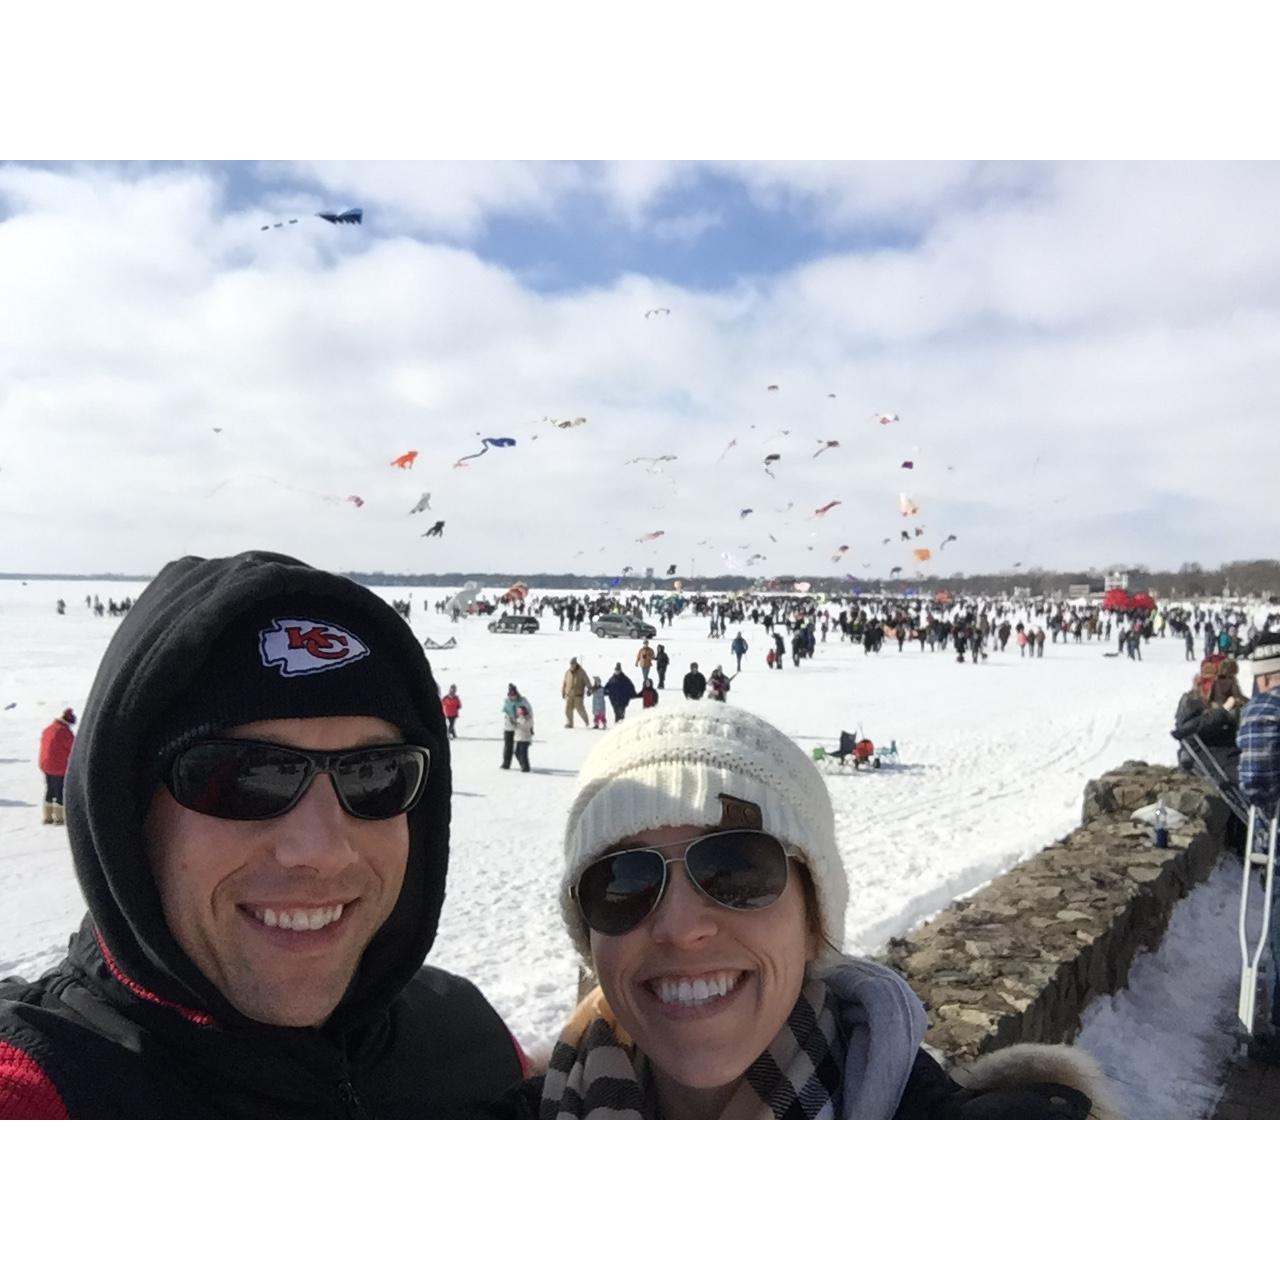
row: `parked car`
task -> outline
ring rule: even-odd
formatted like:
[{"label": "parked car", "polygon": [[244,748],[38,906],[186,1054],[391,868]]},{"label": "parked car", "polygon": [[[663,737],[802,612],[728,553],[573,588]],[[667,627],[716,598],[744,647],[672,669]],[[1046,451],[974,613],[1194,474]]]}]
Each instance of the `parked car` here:
[{"label": "parked car", "polygon": [[488,623],[488,631],[498,633],[533,633],[539,630],[539,622],[537,618],[527,615],[508,614]]},{"label": "parked car", "polygon": [[640,619],[633,616],[622,614],[611,614],[598,617],[592,624],[593,633],[599,638],[614,637],[624,637],[649,639],[655,637],[657,633],[656,628]]}]

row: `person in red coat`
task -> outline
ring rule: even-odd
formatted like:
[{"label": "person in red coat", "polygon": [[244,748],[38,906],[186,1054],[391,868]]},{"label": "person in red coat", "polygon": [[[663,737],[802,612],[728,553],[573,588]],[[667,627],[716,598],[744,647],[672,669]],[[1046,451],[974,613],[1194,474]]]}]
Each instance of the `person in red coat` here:
[{"label": "person in red coat", "polygon": [[451,739],[456,737],[455,723],[462,706],[461,701],[457,693],[457,685],[450,685],[448,692],[441,700],[442,708],[448,728],[448,735]]},{"label": "person in red coat", "polygon": [[66,708],[62,715],[43,730],[40,743],[39,766],[45,776],[46,786],[43,808],[43,824],[64,825],[63,788],[69,759],[74,742],[74,734],[70,726],[76,723],[76,717],[72,708]]}]

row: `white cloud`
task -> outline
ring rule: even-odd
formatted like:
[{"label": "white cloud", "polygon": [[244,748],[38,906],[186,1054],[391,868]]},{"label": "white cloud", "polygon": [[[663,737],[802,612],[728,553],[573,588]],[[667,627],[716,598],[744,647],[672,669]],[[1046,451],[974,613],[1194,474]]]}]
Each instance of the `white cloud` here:
[{"label": "white cloud", "polygon": [[[841,569],[898,564],[898,490],[919,498],[928,541],[959,535],[940,563],[973,572],[1022,560],[1066,567],[1129,560],[1172,565],[1266,553],[1280,533],[1273,496],[1280,383],[1280,252],[1266,216],[1280,194],[1280,166],[1063,166],[1042,169],[1014,195],[956,196],[956,172],[901,180],[898,192],[932,190],[939,201],[908,248],[841,254],[714,292],[631,274],[605,285],[545,297],[467,250],[309,223],[262,235],[257,213],[231,213],[216,172],[0,169],[0,543],[10,570],[153,570],[172,556],[270,546],[334,568],[604,572],[658,560],[705,572],[760,551],[770,571],[827,572],[837,543],[852,545]],[[475,177],[452,205],[387,206],[386,216],[464,228],[506,198],[550,209],[568,180],[535,172]],[[685,217],[690,235],[715,209],[654,213],[660,181],[622,182],[649,229]],[[408,509],[424,488],[447,527],[443,542],[423,542]],[[484,434],[517,436],[518,447],[453,468]],[[378,191],[423,190],[415,166],[406,177],[388,167]],[[625,459],[665,453],[680,459],[655,476]],[[412,473],[388,465],[407,448],[420,450]],[[546,417],[587,417],[587,426],[560,432]],[[871,423],[882,408],[902,415],[894,428]],[[771,481],[761,462],[773,450],[784,454]],[[655,545],[634,540],[654,527],[667,532]],[[813,508],[838,497],[843,505],[818,519]],[[841,443],[814,460],[818,440]]]}]

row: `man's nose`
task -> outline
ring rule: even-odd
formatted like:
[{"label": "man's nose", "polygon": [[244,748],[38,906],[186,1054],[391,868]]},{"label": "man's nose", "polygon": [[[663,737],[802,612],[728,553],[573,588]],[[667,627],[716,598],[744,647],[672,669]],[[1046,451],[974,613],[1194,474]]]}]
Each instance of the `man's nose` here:
[{"label": "man's nose", "polygon": [[359,821],[344,812],[339,802],[332,778],[327,773],[313,777],[299,803],[280,819],[274,842],[275,856],[284,866],[313,869],[323,875],[334,875],[358,857],[352,841],[352,824]]}]

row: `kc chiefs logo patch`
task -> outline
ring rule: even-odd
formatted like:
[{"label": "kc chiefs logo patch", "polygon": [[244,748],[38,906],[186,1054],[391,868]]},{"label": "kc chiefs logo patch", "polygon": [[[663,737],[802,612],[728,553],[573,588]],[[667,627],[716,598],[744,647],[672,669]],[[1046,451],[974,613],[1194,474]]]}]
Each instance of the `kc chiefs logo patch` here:
[{"label": "kc chiefs logo patch", "polygon": [[370,654],[369,648],[348,629],[312,619],[283,618],[273,619],[272,626],[259,632],[259,645],[264,666],[276,666],[284,677],[309,675],[347,665]]}]

